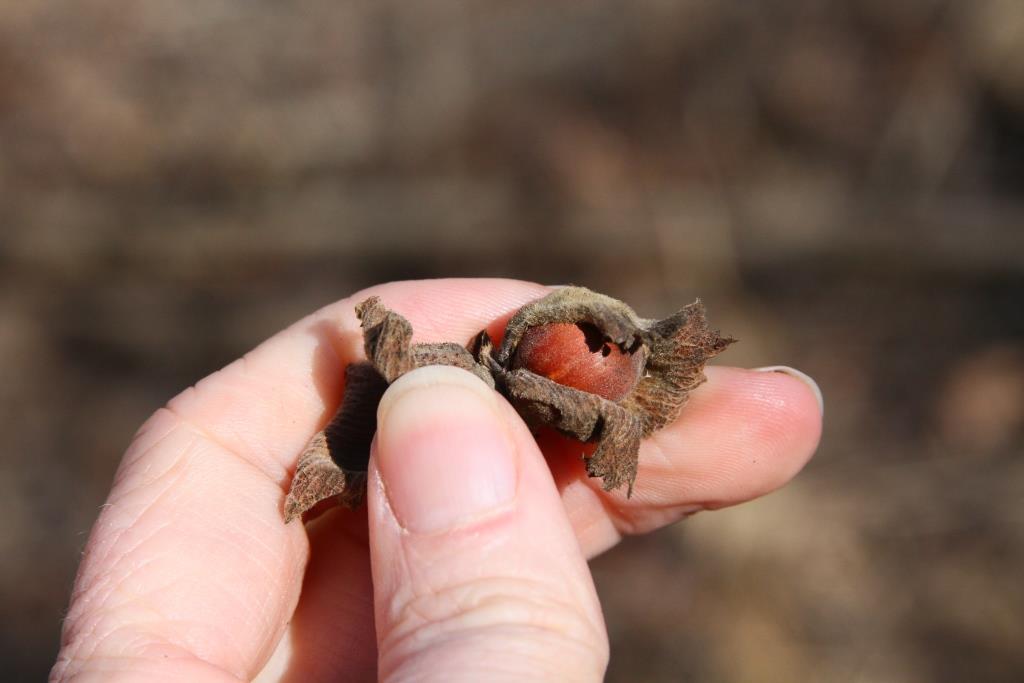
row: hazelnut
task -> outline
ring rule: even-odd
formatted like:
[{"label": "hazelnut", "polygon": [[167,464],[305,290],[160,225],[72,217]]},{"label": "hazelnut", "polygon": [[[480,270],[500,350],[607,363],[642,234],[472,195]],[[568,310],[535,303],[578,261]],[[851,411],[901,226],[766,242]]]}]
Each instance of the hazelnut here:
[{"label": "hazelnut", "polygon": [[629,394],[638,382],[644,367],[646,351],[641,347],[632,352],[623,351],[616,345],[607,341],[595,326],[584,323],[548,323],[531,328],[522,336],[512,363],[512,369],[524,368],[564,386],[572,387],[617,402]]},{"label": "hazelnut", "polygon": [[709,328],[699,300],[660,320],[641,319],[625,303],[581,287],[560,287],[541,299],[525,304],[509,319],[499,348],[484,329],[466,347],[453,342],[413,343],[413,327],[403,316],[386,308],[376,296],[357,304],[367,361],[347,366],[344,402],[327,427],[316,434],[300,457],[285,506],[285,521],[295,519],[329,496],[350,507],[358,505],[365,495],[371,441],[376,430],[376,409],[387,386],[408,371],[429,365],[450,365],[468,370],[504,396],[534,430],[547,426],[580,442],[597,444],[585,457],[587,475],[601,478],[603,490],[609,491],[625,485],[628,498],[637,475],[640,441],[677,418],[689,393],[704,380],[704,364],[734,341]]}]

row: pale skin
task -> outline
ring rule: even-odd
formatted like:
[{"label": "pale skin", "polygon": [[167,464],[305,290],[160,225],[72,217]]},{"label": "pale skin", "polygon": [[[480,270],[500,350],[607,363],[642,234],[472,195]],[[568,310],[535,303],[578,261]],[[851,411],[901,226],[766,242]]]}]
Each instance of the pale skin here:
[{"label": "pale skin", "polygon": [[[601,491],[600,481],[587,478],[576,445],[545,436],[538,445],[504,399],[464,371],[451,368],[418,369],[392,385],[381,404],[365,508],[355,511],[332,508],[304,524],[283,524],[282,504],[298,454],[341,402],[344,366],[362,358],[361,335],[352,305],[374,294],[411,321],[418,342],[466,340],[485,326],[496,332],[516,308],[551,291],[539,285],[507,280],[441,280],[384,284],[356,294],[308,316],[175,398],[144,424],[129,447],[84,552],[51,681],[213,681],[601,680],[608,658],[607,634],[586,561],[630,535],[652,531],[700,510],[732,506],[775,490],[798,472],[817,448],[822,421],[818,400],[808,385],[788,375],[723,367],[707,368],[708,381],[693,393],[679,420],[643,443],[635,494]],[[484,478],[494,486],[470,486]],[[431,480],[441,465],[444,479]]]}]

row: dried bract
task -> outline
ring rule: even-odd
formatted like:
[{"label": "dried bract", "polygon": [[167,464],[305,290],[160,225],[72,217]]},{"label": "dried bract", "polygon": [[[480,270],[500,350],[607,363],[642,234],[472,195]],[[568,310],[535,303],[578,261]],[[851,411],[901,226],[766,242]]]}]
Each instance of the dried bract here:
[{"label": "dried bract", "polygon": [[384,307],[376,296],[355,307],[363,328],[367,361],[347,367],[345,399],[331,423],[314,437],[301,457],[285,505],[285,521],[291,521],[320,501],[333,496],[350,508],[360,504],[365,493],[369,446],[376,428],[376,407],[388,384],[412,369],[428,365],[451,365],[466,369],[503,394],[532,428],[549,426],[577,440],[596,443],[594,453],[585,459],[588,475],[602,478],[605,491],[625,485],[629,496],[636,477],[639,447],[642,439],[677,418],[690,391],[704,381],[703,366],[734,341],[709,328],[699,300],[663,320],[640,319],[625,303],[580,287],[565,287],[522,307],[508,322],[500,347],[496,347],[485,330],[479,333],[467,348],[454,343],[412,344],[412,327],[406,319]]}]

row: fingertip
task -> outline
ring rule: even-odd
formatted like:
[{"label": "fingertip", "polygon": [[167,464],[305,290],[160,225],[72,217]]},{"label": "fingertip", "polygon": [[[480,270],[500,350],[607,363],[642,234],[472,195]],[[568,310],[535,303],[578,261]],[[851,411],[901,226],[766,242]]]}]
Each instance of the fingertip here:
[{"label": "fingertip", "polygon": [[486,516],[509,504],[516,492],[518,477],[518,460],[494,391],[469,372],[449,366],[430,366],[411,371],[395,382],[385,393],[378,408],[378,426],[375,450],[376,464],[389,509],[406,532],[429,534],[442,532]]},{"label": "fingertip", "polygon": [[723,468],[734,469],[735,486],[725,504],[748,500],[770,492],[784,485],[803,468],[816,451],[822,431],[822,414],[818,394],[808,381],[787,372],[712,367],[707,369],[708,383],[693,394],[693,412],[684,411],[682,419],[697,421],[722,435],[717,440],[721,450],[720,459]]},{"label": "fingertip", "polygon": [[708,380],[692,394],[690,402],[684,410],[682,419],[694,419],[693,414],[706,409],[726,415],[731,419],[753,420],[770,436],[778,432],[808,436],[820,436],[823,412],[823,401],[820,389],[809,375],[786,366],[775,366],[750,370],[730,367],[715,366],[704,369]]},{"label": "fingertip", "polygon": [[785,445],[786,454],[792,465],[786,477],[785,482],[798,472],[814,454],[819,443],[822,431],[824,403],[820,388],[809,375],[785,366],[777,366],[768,370],[760,369],[750,371],[752,385],[761,385],[763,393],[762,400],[772,408],[764,411],[767,437]]},{"label": "fingertip", "polygon": [[724,367],[710,367],[705,370],[708,381],[694,391],[678,419],[642,445],[636,495],[629,502],[620,502],[620,506],[633,510],[670,508],[675,515],[699,505],[703,508],[715,508],[740,503],[768,493],[784,485],[802,468],[813,454],[821,434],[821,417],[815,395],[803,382],[787,375]]}]

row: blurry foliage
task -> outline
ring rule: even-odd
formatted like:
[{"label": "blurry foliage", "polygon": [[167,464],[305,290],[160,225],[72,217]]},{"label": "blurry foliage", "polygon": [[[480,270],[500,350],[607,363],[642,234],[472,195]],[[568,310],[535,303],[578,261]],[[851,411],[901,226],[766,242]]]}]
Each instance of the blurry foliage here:
[{"label": "blurry foliage", "polygon": [[827,400],[826,434],[818,457],[792,487],[748,506],[704,515],[648,538],[632,540],[593,563],[613,638],[612,681],[1009,681],[1024,672],[1024,502],[1024,343],[1024,5],[1016,0],[681,2],[374,2],[198,0],[151,2],[20,0],[0,7],[0,491],[0,648],[5,680],[39,680],[51,664],[78,554],[132,430],[170,396],[313,308],[377,281],[411,277],[500,275],[591,286],[631,302],[642,315],[663,315],[700,294],[718,324],[743,340],[724,360],[734,365],[795,364],[818,378]]}]

